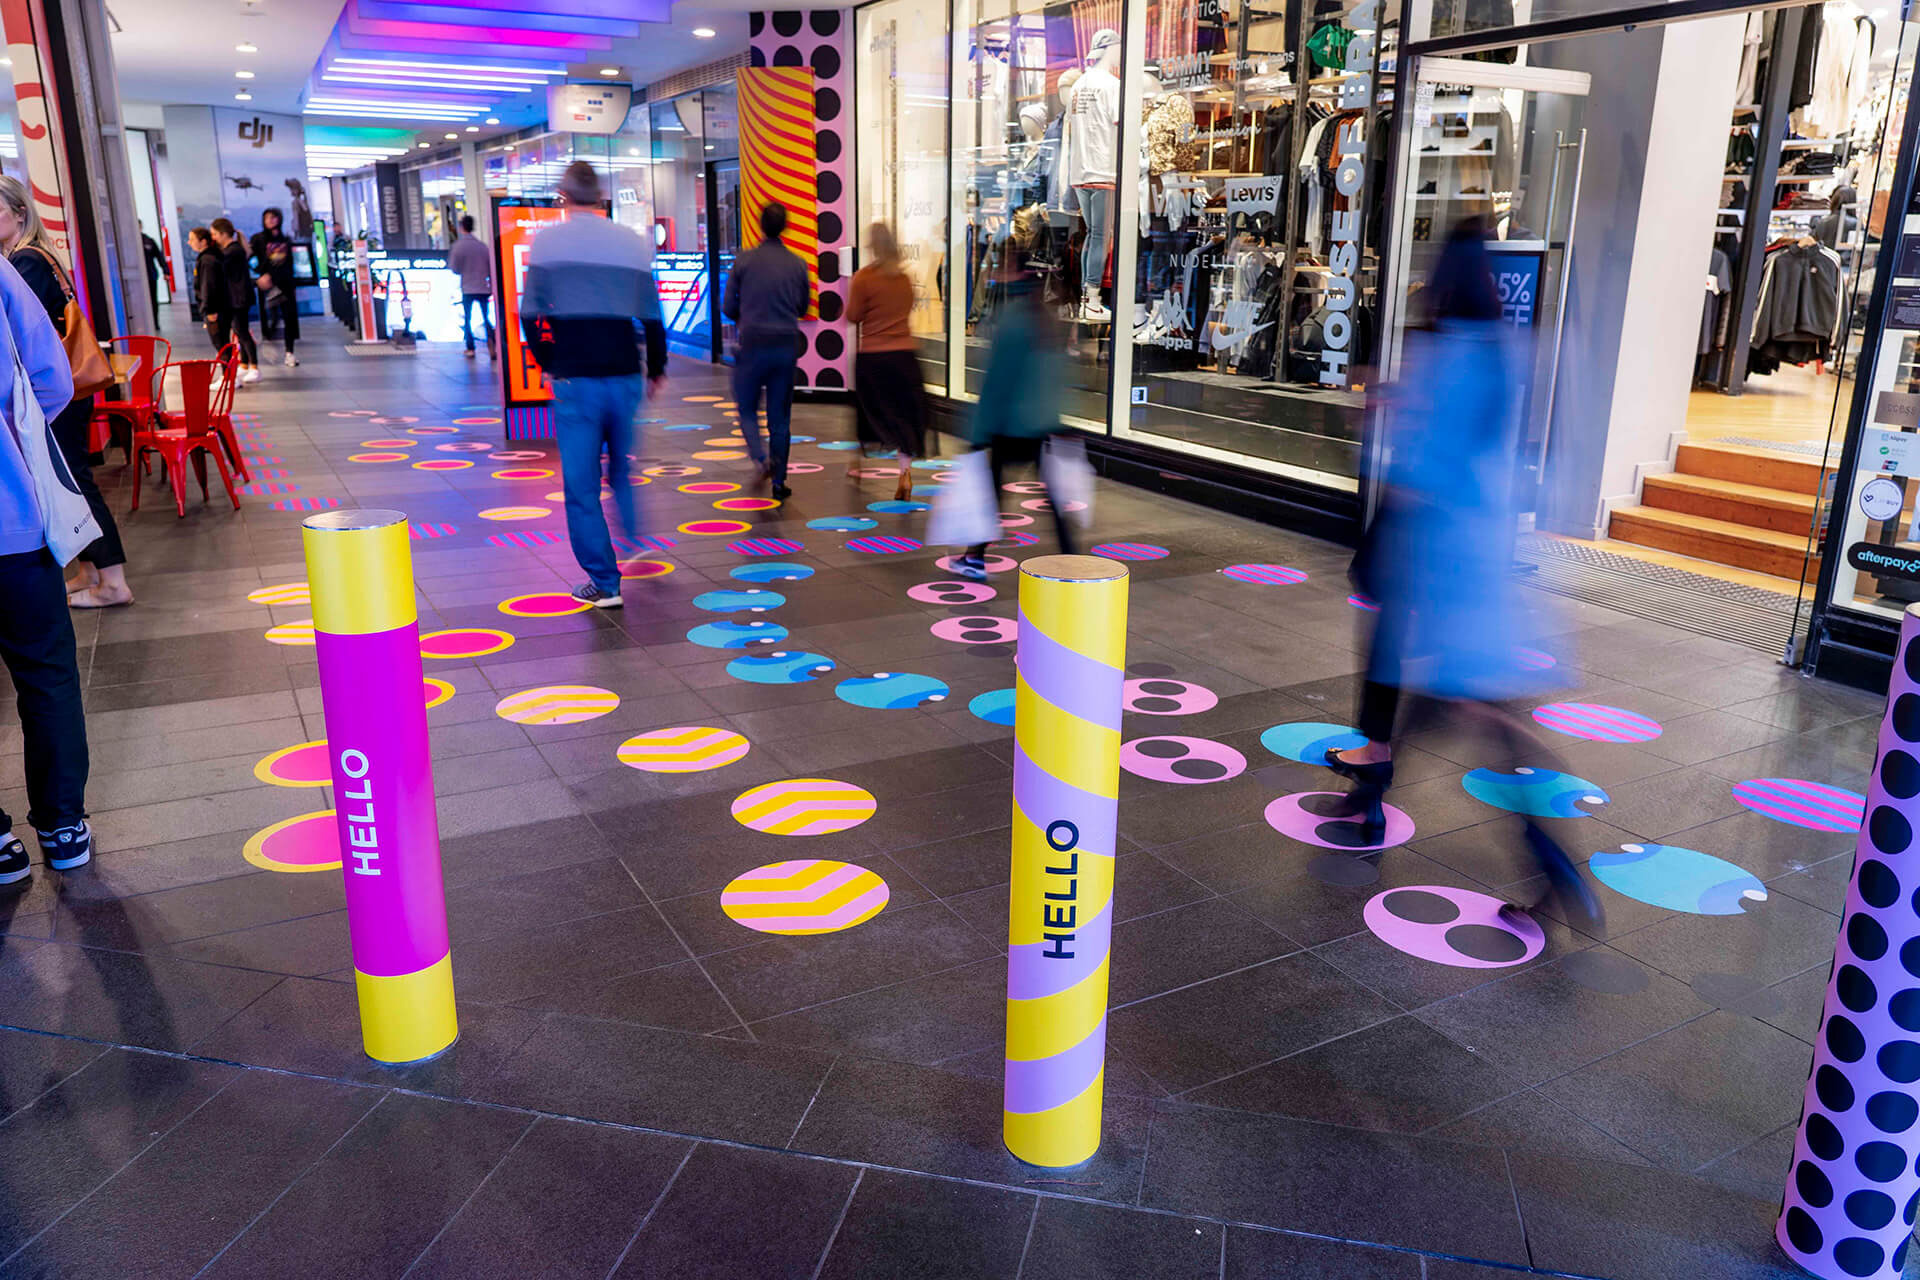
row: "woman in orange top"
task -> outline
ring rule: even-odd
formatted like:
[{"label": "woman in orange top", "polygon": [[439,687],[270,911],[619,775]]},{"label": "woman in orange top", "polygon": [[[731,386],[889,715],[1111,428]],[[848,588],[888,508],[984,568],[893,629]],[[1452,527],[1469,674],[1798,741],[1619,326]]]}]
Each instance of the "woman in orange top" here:
[{"label": "woman in orange top", "polygon": [[902,266],[895,236],[885,222],[874,222],[869,229],[869,263],[853,275],[846,312],[848,320],[859,327],[860,341],[854,367],[856,422],[863,457],[869,444],[895,451],[901,460],[896,499],[909,498],[912,486],[910,463],[925,455],[926,406],[923,379],[909,322],[915,299],[914,285]]}]

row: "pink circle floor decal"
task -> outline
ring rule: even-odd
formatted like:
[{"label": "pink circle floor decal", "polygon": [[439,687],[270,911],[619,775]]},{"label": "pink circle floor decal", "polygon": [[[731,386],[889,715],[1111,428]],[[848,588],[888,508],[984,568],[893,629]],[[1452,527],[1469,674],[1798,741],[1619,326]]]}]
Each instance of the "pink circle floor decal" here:
[{"label": "pink circle floor decal", "polygon": [[517,596],[500,602],[498,608],[501,613],[514,616],[533,617],[555,617],[583,612],[592,608],[591,604],[577,599],[570,594],[558,592],[548,592]]},{"label": "pink circle floor decal", "polygon": [[448,701],[455,693],[455,687],[446,680],[433,677],[423,677],[423,695],[426,709],[432,709]]},{"label": "pink circle floor decal", "polygon": [[1269,803],[1264,812],[1265,822],[1275,830],[1293,839],[1324,848],[1354,851],[1372,851],[1399,846],[1414,835],[1414,825],[1405,813],[1391,805],[1385,805],[1386,827],[1383,839],[1375,844],[1362,843],[1362,817],[1340,815],[1333,811],[1347,799],[1343,794],[1331,792],[1304,792],[1280,797]]},{"label": "pink circle floor decal", "polygon": [[804,778],[779,781],[753,788],[739,795],[731,804],[731,815],[743,826],[769,835],[808,836],[836,833],[859,825],[872,817],[878,807],[872,794],[855,785],[833,780]]},{"label": "pink circle floor decal", "polygon": [[337,870],[341,864],[338,829],[333,808],[281,820],[255,833],[243,846],[243,856],[248,863],[266,870],[291,873],[306,873]]},{"label": "pink circle floor decal", "polygon": [[487,452],[492,447],[483,441],[457,441],[438,444],[434,446],[437,451],[450,452]]},{"label": "pink circle floor decal", "polygon": [[1532,718],[1544,727],[1578,738],[1613,743],[1629,743],[1649,741],[1662,735],[1661,725],[1650,718],[1623,708],[1583,702],[1560,702],[1542,705],[1532,712]]},{"label": "pink circle floor decal", "polygon": [[762,511],[776,509],[782,505],[780,500],[772,498],[748,497],[721,498],[712,504],[717,509],[727,511]]},{"label": "pink circle floor decal", "polygon": [[1523,646],[1515,649],[1515,659],[1518,666],[1524,670],[1535,671],[1551,669],[1557,666],[1557,660],[1550,654],[1538,649]]},{"label": "pink circle floor decal", "polygon": [[723,913],[741,925],[760,932],[787,935],[809,935],[836,932],[868,921],[886,906],[890,893],[883,879],[870,870],[844,862],[808,859],[783,862],[760,867],[732,880],[720,893]]},{"label": "pink circle floor decal", "polygon": [[619,563],[622,579],[639,580],[664,576],[675,572],[675,566],[669,562],[651,559],[635,559]]},{"label": "pink circle floor decal", "polygon": [[750,749],[749,740],[735,731],[705,726],[681,726],[654,730],[630,737],[619,746],[615,754],[620,763],[636,770],[655,773],[689,773],[716,769],[743,759]]},{"label": "pink circle floor decal", "polygon": [[408,460],[412,455],[396,451],[386,452],[363,452],[349,455],[347,461],[364,464],[397,462]]},{"label": "pink circle floor decal", "polygon": [[1858,830],[1864,821],[1865,797],[1859,793],[1833,786],[1800,779],[1762,778],[1738,783],[1732,789],[1733,798],[1748,809],[1779,822],[1822,831],[1845,832]]},{"label": "pink circle floor decal", "polygon": [[1545,947],[1545,935],[1537,922],[1525,916],[1509,921],[1498,913],[1503,901],[1482,893],[1442,886],[1412,886],[1388,890],[1373,897],[1363,909],[1363,919],[1370,931],[1392,948],[1420,959],[1459,968],[1484,969],[1512,967],[1537,957]]},{"label": "pink circle floor decal", "polygon": [[1216,694],[1200,685],[1163,678],[1127,680],[1123,686],[1123,708],[1128,711],[1157,716],[1178,716],[1195,714],[1212,709],[1219,702]]},{"label": "pink circle floor decal", "polygon": [[932,624],[931,633],[938,638],[964,644],[990,644],[1014,642],[1019,634],[1016,620],[985,615],[944,618]]},{"label": "pink circle floor decal", "polygon": [[481,518],[496,521],[519,521],[543,518],[552,514],[549,508],[534,506],[507,506],[484,509],[478,513]]},{"label": "pink circle floor decal", "polygon": [[696,495],[705,495],[736,493],[741,487],[738,483],[719,481],[706,481],[704,482],[693,482],[678,486],[680,492]]},{"label": "pink circle floor decal", "polygon": [[300,646],[315,645],[315,623],[309,619],[276,625],[272,627],[264,633],[264,638],[273,644]]},{"label": "pink circle floor decal", "polygon": [[489,460],[515,462],[527,462],[543,460],[548,456],[544,451],[532,450],[508,450],[489,453]]},{"label": "pink circle floor decal", "polygon": [[1229,780],[1244,772],[1247,765],[1245,757],[1235,749],[1206,739],[1176,736],[1161,736],[1136,739],[1123,744],[1119,763],[1130,774],[1157,781],[1185,784],[1201,784]]},{"label": "pink circle floor decal", "polygon": [[284,787],[319,787],[328,785],[332,779],[326,741],[322,739],[280,749],[260,759],[254,767],[254,774],[261,782]]},{"label": "pink circle floor decal", "polygon": [[907,590],[909,597],[923,603],[954,605],[975,604],[994,599],[998,592],[992,587],[982,583],[955,581],[937,581],[915,585]]},{"label": "pink circle floor decal", "polygon": [[428,633],[420,637],[420,646],[423,659],[456,659],[483,656],[502,651],[512,645],[516,639],[509,633],[492,629],[470,628],[459,628]]},{"label": "pink circle floor decal", "polygon": [[555,474],[551,469],[532,467],[515,467],[497,470],[490,473],[492,478],[504,480],[534,480],[550,478]]},{"label": "pink circle floor decal", "polygon": [[1239,564],[1226,567],[1219,571],[1225,576],[1236,581],[1266,585],[1293,585],[1306,581],[1309,575],[1304,571],[1278,564]]},{"label": "pink circle floor decal", "polygon": [[[1008,557],[989,554],[983,557],[983,568],[986,573],[998,573],[1010,571],[1017,567],[1017,562]],[[957,572],[957,557],[950,555],[938,558],[935,563],[938,568],[948,572]]]},{"label": "pink circle floor decal", "polygon": [[677,526],[677,532],[690,535],[703,536],[725,536],[748,532],[753,527],[745,522],[734,520],[696,520]]},{"label": "pink circle floor decal", "polygon": [[411,438],[381,438],[359,442],[361,447],[371,449],[385,449],[390,450],[415,448],[420,444],[419,440]]},{"label": "pink circle floor decal", "polygon": [[471,461],[459,459],[426,459],[411,463],[412,469],[447,472],[471,469],[475,464]]}]

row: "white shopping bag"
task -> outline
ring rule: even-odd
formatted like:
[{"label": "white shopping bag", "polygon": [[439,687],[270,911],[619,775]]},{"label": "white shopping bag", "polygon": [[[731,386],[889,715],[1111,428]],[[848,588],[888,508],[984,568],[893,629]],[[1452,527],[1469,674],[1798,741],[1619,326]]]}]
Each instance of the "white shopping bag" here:
[{"label": "white shopping bag", "polygon": [[993,488],[988,454],[982,449],[958,456],[951,468],[955,477],[940,489],[928,521],[925,541],[930,545],[971,546],[992,542],[1003,535]]},{"label": "white shopping bag", "polygon": [[4,334],[11,366],[14,439],[33,481],[49,551],[63,567],[102,534],[34,395],[30,378],[8,331]]},{"label": "white shopping bag", "polygon": [[1041,474],[1055,503],[1083,528],[1090,525],[1093,517],[1094,473],[1087,460],[1083,444],[1076,438],[1055,434],[1048,441],[1042,458]]}]

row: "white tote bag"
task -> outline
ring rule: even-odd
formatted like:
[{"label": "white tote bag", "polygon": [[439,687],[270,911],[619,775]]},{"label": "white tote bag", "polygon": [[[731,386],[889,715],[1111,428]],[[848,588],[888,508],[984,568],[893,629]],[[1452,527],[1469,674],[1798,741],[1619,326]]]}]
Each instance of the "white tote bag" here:
[{"label": "white tote bag", "polygon": [[[12,426],[16,443],[33,480],[48,547],[58,563],[65,566],[102,534],[36,399],[29,376],[19,355],[10,330],[4,334],[12,371]],[[0,318],[0,331],[5,329],[5,321]]]},{"label": "white tote bag", "polygon": [[988,453],[982,449],[959,455],[952,465],[956,477],[940,489],[929,518],[925,541],[930,545],[972,546],[991,542],[1001,537],[1003,532],[993,488]]},{"label": "white tote bag", "polygon": [[1078,438],[1057,434],[1048,439],[1042,459],[1041,474],[1055,503],[1083,528],[1090,526],[1093,517],[1094,473],[1086,457],[1084,446]]}]

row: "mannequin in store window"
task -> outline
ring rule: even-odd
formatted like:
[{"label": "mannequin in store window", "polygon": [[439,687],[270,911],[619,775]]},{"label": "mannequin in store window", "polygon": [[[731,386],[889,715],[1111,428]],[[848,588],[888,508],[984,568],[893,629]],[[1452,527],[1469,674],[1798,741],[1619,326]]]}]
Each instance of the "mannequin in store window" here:
[{"label": "mannequin in store window", "polygon": [[1068,109],[1069,181],[1075,191],[1081,214],[1087,224],[1087,237],[1082,256],[1080,319],[1090,322],[1109,322],[1112,316],[1100,297],[1112,232],[1121,87],[1117,73],[1121,52],[1119,33],[1109,28],[1097,32],[1091,42],[1088,68],[1072,88]]}]

